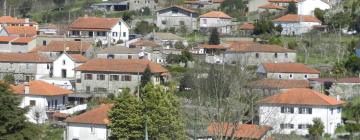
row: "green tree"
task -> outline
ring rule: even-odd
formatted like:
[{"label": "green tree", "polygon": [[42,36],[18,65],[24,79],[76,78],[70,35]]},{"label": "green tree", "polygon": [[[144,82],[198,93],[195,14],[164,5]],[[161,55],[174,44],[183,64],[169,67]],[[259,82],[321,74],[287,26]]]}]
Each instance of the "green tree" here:
[{"label": "green tree", "polygon": [[324,14],[325,16],[325,11],[318,8],[317,7],[314,11],[314,14],[316,18],[317,18],[324,23],[325,21]]},{"label": "green tree", "polygon": [[245,15],[246,4],[245,3],[243,0],[224,0],[224,2],[220,5],[220,9],[226,13],[233,17],[241,17]]},{"label": "green tree", "polygon": [[0,139],[9,140],[35,140],[39,139],[40,129],[35,125],[27,121],[27,119],[25,116],[28,110],[27,108],[20,108],[19,106],[21,101],[20,96],[16,96],[10,89],[9,85],[5,83],[0,83],[0,106],[1,104],[0,113]]},{"label": "green tree", "polygon": [[290,14],[297,14],[297,8],[296,3],[291,3],[288,5],[288,9],[287,13]]},{"label": "green tree", "polygon": [[143,102],[145,110],[144,109],[147,119],[149,139],[166,140],[172,140],[176,139],[178,140],[185,139],[184,126],[180,112],[180,103],[174,95],[174,90],[170,89],[171,90],[167,90],[162,86],[156,86],[149,84],[142,89],[145,94],[143,98]]},{"label": "green tree", "polygon": [[193,58],[191,53],[187,50],[182,50],[181,55],[181,61],[185,63],[189,61],[193,61]]},{"label": "green tree", "polygon": [[209,39],[208,44],[212,45],[216,45],[220,44],[220,40],[218,30],[217,32],[217,28],[213,28],[211,32],[210,38]]},{"label": "green tree", "polygon": [[112,108],[109,112],[109,117],[111,122],[109,126],[110,129],[112,133],[112,137],[117,138],[117,139],[124,138],[132,140],[135,139],[139,139],[143,137],[144,127],[143,108],[142,104],[135,96],[131,95],[129,89],[125,89],[127,90],[124,90],[122,96],[116,99],[114,106]]},{"label": "green tree", "polygon": [[358,35],[359,33],[360,35],[360,14],[359,17],[358,15],[354,21],[353,26],[354,26],[354,30],[356,30]]},{"label": "green tree", "polygon": [[155,25],[151,24],[146,21],[141,21],[137,23],[135,28],[134,31],[135,33],[145,35],[151,32],[152,32],[155,27]]},{"label": "green tree", "polygon": [[54,3],[57,7],[60,12],[61,10],[64,6],[65,2],[65,0],[53,0]]},{"label": "green tree", "polygon": [[274,29],[274,27],[273,23],[269,20],[265,18],[263,18],[261,19],[255,23],[255,25],[254,34],[257,35],[268,33],[272,33]]},{"label": "green tree", "polygon": [[351,56],[346,60],[345,64],[344,64],[346,69],[351,72],[356,73],[360,71],[360,58],[356,57],[358,56],[353,55]]},{"label": "green tree", "polygon": [[310,136],[312,136],[313,139],[320,139],[322,135],[324,132],[324,125],[320,118],[314,118],[313,121],[313,123],[308,129]]},{"label": "green tree", "polygon": [[6,74],[3,78],[4,82],[8,84],[15,84],[15,79],[13,75],[14,74]]},{"label": "green tree", "polygon": [[346,119],[348,119],[355,122],[349,122],[345,124],[345,130],[351,134],[349,135],[353,136],[354,133],[359,132],[360,132],[360,104],[358,103],[349,102],[351,103],[347,104],[343,111],[345,111],[344,112]]},{"label": "green tree", "polygon": [[30,0],[26,0],[23,2],[22,3],[19,8],[19,11],[23,18],[24,17],[28,17],[28,11],[29,13],[32,7],[32,3],[34,3]]},{"label": "green tree", "polygon": [[275,28],[276,31],[281,34],[282,30],[283,32],[283,26],[282,28],[281,24],[278,24]]},{"label": "green tree", "polygon": [[185,47],[182,41],[177,41],[174,45],[176,49],[185,49]]},{"label": "green tree", "polygon": [[345,12],[340,12],[338,13],[337,13],[333,15],[325,20],[330,27],[333,28],[337,29],[340,28],[348,27],[351,22],[352,22],[352,18],[350,14],[351,13]]},{"label": "green tree", "polygon": [[150,66],[147,66],[142,76],[141,77],[141,87],[143,87],[147,84],[151,82],[152,73],[149,67]]}]

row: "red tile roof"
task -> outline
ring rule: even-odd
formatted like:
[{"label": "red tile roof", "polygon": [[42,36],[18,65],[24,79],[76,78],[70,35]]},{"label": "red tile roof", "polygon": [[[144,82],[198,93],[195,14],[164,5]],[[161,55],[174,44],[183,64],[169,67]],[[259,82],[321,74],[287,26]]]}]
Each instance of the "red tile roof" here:
[{"label": "red tile roof", "polygon": [[265,9],[269,9],[282,10],[287,9],[281,6],[270,3],[267,4],[265,4],[258,7],[258,8]]},{"label": "red tile roof", "polygon": [[299,21],[306,22],[316,22],[321,23],[321,21],[315,17],[314,16],[306,15],[289,14],[288,14],[286,15],[281,17],[273,20],[273,22],[301,22]]},{"label": "red tile roof", "polygon": [[307,79],[310,81],[314,81],[322,83],[328,82],[339,83],[360,83],[360,78],[356,77],[351,77],[347,78],[337,78],[339,79],[333,78],[313,78]]},{"label": "red tile roof", "polygon": [[150,61],[141,59],[105,59],[97,58],[88,61],[84,64],[76,68],[75,69],[75,70],[80,71],[93,71],[106,72],[127,73],[135,73],[140,72],[140,73],[144,72],[147,66],[149,66],[150,70],[154,73],[161,73],[166,72],[168,71],[159,64],[155,63],[154,63]]},{"label": "red tile roof", "polygon": [[242,24],[239,28],[241,30],[254,30],[255,29],[255,25],[252,23],[246,23]]},{"label": "red tile roof", "polygon": [[18,37],[10,36],[0,36],[0,42],[4,42],[7,43],[11,41],[16,39]]},{"label": "red tile roof", "polygon": [[28,43],[36,39],[34,38],[26,37],[22,37],[6,36],[0,36],[0,42],[9,43],[9,42],[14,43]]},{"label": "red tile roof", "polygon": [[299,88],[310,88],[310,85],[308,80],[287,80],[269,79],[263,79],[261,80],[253,81],[247,86],[254,88],[271,88],[282,89]]},{"label": "red tile roof", "polygon": [[[3,16],[1,17],[0,18],[0,24],[23,24],[27,23],[25,19],[21,19],[10,17],[12,16]],[[36,22],[30,21],[29,20],[28,24],[37,24]]]},{"label": "red tile roof", "polygon": [[206,13],[200,16],[200,18],[220,18],[227,19],[231,19],[233,18],[223,12],[219,11],[212,11],[207,13]]},{"label": "red tile roof", "polygon": [[[69,90],[61,88],[56,86],[39,80],[34,80],[36,81],[31,81],[28,83],[29,85],[30,90],[29,95],[33,95],[50,96],[56,96],[61,95],[72,94],[73,92]],[[11,86],[15,94],[24,94],[25,89],[25,85],[23,84],[15,86]]]},{"label": "red tile roof", "polygon": [[68,54],[71,59],[76,62],[84,63],[88,61],[89,59],[84,56],[80,54]]},{"label": "red tile roof", "polygon": [[272,128],[269,126],[261,125],[241,124],[236,125],[227,123],[212,123],[208,126],[207,131],[208,129],[208,134],[212,136],[225,136],[229,137],[232,136],[232,132],[234,131],[234,137],[240,139],[260,139],[267,134],[267,132],[271,130]]},{"label": "red tile roof", "polygon": [[139,39],[139,40],[130,44],[130,45],[137,46],[135,47],[139,46],[143,46],[156,47],[161,46],[159,45],[153,41],[144,39]]},{"label": "red tile roof", "polygon": [[64,119],[70,117],[70,115],[63,113],[57,112],[55,112],[51,115],[55,118],[63,118]]},{"label": "red tile roof", "polygon": [[5,62],[22,63],[51,63],[52,61],[46,57],[36,53],[0,53],[0,62]]},{"label": "red tile roof", "polygon": [[272,96],[267,97],[257,102],[259,104],[277,104],[296,105],[305,105],[326,106],[332,106],[344,104],[345,102],[329,96],[327,96],[314,90],[306,88],[292,88],[294,89],[290,89],[285,92],[276,94]]},{"label": "red tile roof", "polygon": [[7,33],[11,35],[17,35],[23,37],[33,37],[37,35],[37,31],[36,31],[35,27],[29,26],[6,26],[8,27],[4,27],[4,31],[5,29]]},{"label": "red tile roof", "polygon": [[110,121],[108,117],[108,113],[112,107],[114,105],[108,104],[102,104],[100,106],[90,110],[82,114],[68,118],[65,121],[69,123],[75,123],[90,124],[94,124],[107,125],[111,122]]},{"label": "red tile roof", "polygon": [[280,53],[291,52],[295,52],[295,50],[288,49],[277,45],[261,44],[255,43],[251,43],[245,44],[247,43],[242,44],[238,43],[232,43],[230,49],[227,51],[232,52],[263,52]]},{"label": "red tile roof", "polygon": [[226,49],[226,47],[222,45],[218,44],[220,45],[211,45],[207,44],[203,44],[199,46],[201,47],[199,48],[210,49]]},{"label": "red tile roof", "polygon": [[268,0],[268,2],[277,3],[296,3],[299,1],[297,0]]},{"label": "red tile roof", "polygon": [[320,74],[320,71],[317,70],[309,67],[301,63],[263,63],[262,65],[264,68],[266,72],[275,73],[299,73],[316,74]]},{"label": "red tile roof", "polygon": [[[69,41],[65,41],[65,45],[64,46],[64,41],[52,41],[46,46],[39,46],[30,51],[33,52],[62,52],[65,50],[68,52],[85,52],[91,48],[92,47],[92,43],[91,42]],[[68,48],[67,50],[64,48]]]},{"label": "red tile roof", "polygon": [[121,19],[122,18],[107,18],[89,17],[79,17],[79,18],[69,25],[69,30],[90,30],[105,31],[109,30],[113,27],[120,22],[124,23],[125,24]]}]

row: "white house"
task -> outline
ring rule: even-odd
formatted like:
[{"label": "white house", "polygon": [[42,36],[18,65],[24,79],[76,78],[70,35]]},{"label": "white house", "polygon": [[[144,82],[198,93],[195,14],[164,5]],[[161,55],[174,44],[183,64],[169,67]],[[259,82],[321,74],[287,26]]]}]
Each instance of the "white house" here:
[{"label": "white house", "polygon": [[298,11],[297,9],[298,15],[314,15],[314,12],[316,8],[318,8],[322,10],[330,9],[331,7],[330,8],[330,3],[325,0],[302,0],[297,3]]},{"label": "white house", "polygon": [[341,111],[342,113],[341,105],[345,103],[337,98],[330,97],[310,89],[304,88],[293,88],[295,89],[290,89],[285,92],[277,94],[270,96],[258,101],[259,109],[260,125],[267,125],[272,126],[274,133],[287,134],[294,132],[300,135],[307,135],[309,126],[313,124],[313,119],[318,118],[323,122],[324,126],[324,132],[332,135],[335,134],[336,127],[342,124],[341,117]]},{"label": "white house", "polygon": [[299,80],[306,80],[309,78],[319,78],[320,71],[317,70],[300,63],[263,63],[258,66],[257,73],[258,74],[260,78],[279,79]]},{"label": "white house", "polygon": [[272,21],[275,27],[276,26],[281,25],[283,29],[281,33],[283,35],[298,35],[309,32],[310,31],[313,29],[313,26],[320,25],[321,25],[321,21],[315,17],[314,16],[306,15],[286,14],[288,15],[283,16]]},{"label": "white house", "polygon": [[198,14],[196,11],[179,6],[172,6],[157,11],[156,14],[156,26],[163,30],[164,29],[168,29],[173,28],[178,29],[182,29],[182,27],[186,27],[187,30],[191,31],[196,29],[197,27],[197,20]]},{"label": "white house", "polygon": [[30,122],[37,123],[43,123],[47,120],[49,119],[49,115],[55,111],[59,110],[66,109],[65,106],[67,102],[67,98],[68,94],[74,93],[72,91],[68,90],[52,85],[45,82],[36,80],[37,81],[31,81],[27,83],[19,85],[13,86],[11,86],[14,92],[18,95],[23,96],[20,106],[20,107],[24,108],[25,107],[30,106],[30,109],[26,116]]},{"label": "white house", "polygon": [[211,31],[211,29],[216,28],[220,34],[230,34],[231,32],[231,23],[232,17],[220,11],[211,11],[200,16],[200,31],[205,32]]},{"label": "white house", "polygon": [[78,37],[85,38],[92,38],[96,41],[101,41],[103,45],[104,44],[110,43],[114,44],[118,42],[119,40],[126,41],[129,39],[129,31],[130,27],[120,18],[107,18],[87,17],[81,17],[79,18],[69,25],[69,37],[80,38]]},{"label": "white house", "polygon": [[67,126],[66,124],[66,129],[65,140],[107,140],[109,135],[110,135],[110,131],[108,130],[107,126],[110,122],[109,118],[108,117],[108,111],[111,109],[112,105],[107,104],[103,104],[98,107],[79,115],[71,117],[67,119],[66,120]]}]

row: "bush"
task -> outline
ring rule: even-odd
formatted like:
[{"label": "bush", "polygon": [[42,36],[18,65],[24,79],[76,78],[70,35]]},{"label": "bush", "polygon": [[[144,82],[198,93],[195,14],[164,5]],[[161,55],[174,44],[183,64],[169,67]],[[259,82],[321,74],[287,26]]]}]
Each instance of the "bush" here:
[{"label": "bush", "polygon": [[288,43],[288,48],[294,50],[298,47],[298,43],[294,40],[290,41]]},{"label": "bush", "polygon": [[120,44],[124,43],[123,40],[119,39],[116,43],[116,44]]}]

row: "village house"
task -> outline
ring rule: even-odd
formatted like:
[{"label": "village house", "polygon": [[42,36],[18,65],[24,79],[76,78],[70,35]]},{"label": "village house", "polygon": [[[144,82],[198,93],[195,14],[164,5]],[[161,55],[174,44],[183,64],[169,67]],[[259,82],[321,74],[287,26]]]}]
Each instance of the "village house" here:
[{"label": "village house", "polygon": [[214,9],[218,9],[224,1],[225,0],[188,0],[184,2],[186,6],[186,7],[190,7],[194,9],[200,9],[207,10]]},{"label": "village house", "polygon": [[203,44],[198,47],[204,50],[203,51],[205,54],[205,61],[206,63],[215,64],[220,64],[224,63],[224,53],[228,48],[229,46],[221,44],[217,45],[216,45]]},{"label": "village house", "polygon": [[300,15],[310,15],[314,16],[314,12],[316,8],[318,8],[322,10],[326,10],[331,8],[331,4],[330,4],[329,0],[299,0],[297,4],[297,9],[298,7],[297,14]]},{"label": "village house", "polygon": [[197,21],[198,13],[195,11],[179,6],[170,6],[172,7],[165,8],[157,11],[156,14],[156,24],[161,30],[173,28],[176,29],[182,29],[186,28],[186,30],[191,31],[197,29]]},{"label": "village house", "polygon": [[65,52],[69,54],[81,54],[85,56],[90,58],[93,54],[93,49],[92,44],[91,42],[81,41],[52,41],[49,43],[48,43],[45,41],[42,46],[39,46],[31,50],[31,52],[36,53],[40,53],[45,55],[54,60],[54,59],[58,58],[61,54]]},{"label": "village house", "polygon": [[0,29],[7,26],[32,26],[36,28],[37,30],[38,26],[38,23],[33,21],[29,21],[31,20],[28,18],[23,19],[19,18],[15,18],[10,16],[1,16],[0,19]]},{"label": "village house", "polygon": [[337,98],[330,97],[316,91],[310,89],[304,88],[293,88],[295,89],[290,89],[285,92],[276,94],[272,96],[259,100],[257,103],[259,106],[259,125],[270,125],[273,129],[273,133],[286,134],[294,133],[300,135],[305,135],[309,134],[308,130],[309,126],[313,124],[313,119],[318,118],[321,120],[324,125],[324,132],[331,135],[335,135],[335,129],[342,124],[341,115],[342,110],[341,106],[345,103]]},{"label": "village house", "polygon": [[286,14],[288,15],[283,16],[272,21],[275,27],[276,26],[281,25],[281,26],[283,29],[281,33],[283,35],[298,35],[309,32],[310,31],[314,28],[312,27],[315,26],[321,25],[321,21],[315,17],[314,16],[306,15]]},{"label": "village house", "polygon": [[5,36],[0,36],[0,52],[3,53],[25,53],[29,52],[34,48],[36,47],[36,40],[35,38],[25,37],[6,36]]},{"label": "village house", "polygon": [[5,75],[9,74],[13,75],[16,83],[28,81],[38,79],[45,76],[49,76],[51,72],[52,62],[51,60],[46,57],[39,54],[33,53],[1,53],[0,56],[0,76],[2,80]]},{"label": "village house", "polygon": [[320,73],[321,72],[317,70],[300,63],[263,63],[258,66],[257,72],[258,76],[262,79],[266,78],[271,79],[280,79],[299,80],[306,80],[310,78],[319,78]]},{"label": "village house", "polygon": [[256,94],[256,96],[265,97],[273,95],[277,93],[285,92],[286,90],[294,88],[310,88],[310,84],[308,80],[296,80],[276,79],[261,79],[259,80],[253,81],[249,83],[246,87],[251,91],[251,94]]},{"label": "village house", "polygon": [[112,59],[145,59],[149,60],[148,58],[148,54],[139,48],[129,48],[122,46],[112,46],[99,51],[98,53],[97,51],[97,58]]},{"label": "village house", "polygon": [[333,78],[313,78],[309,79],[312,89],[316,90],[320,92],[334,97],[338,96],[343,99],[349,100],[350,99],[360,96],[360,78],[356,77],[350,77],[348,78],[337,78],[339,79]]},{"label": "village house", "polygon": [[62,27],[60,25],[50,24],[42,24],[41,26],[40,24],[38,31],[38,35],[47,36],[52,36],[59,35],[60,33],[60,29],[58,28]]},{"label": "village house", "polygon": [[153,41],[166,49],[174,48],[174,47],[177,42],[181,42],[184,46],[188,46],[188,42],[183,38],[174,34],[165,32],[154,32],[156,33],[151,33],[146,36],[145,38]]},{"label": "village house", "polygon": [[36,37],[37,33],[36,28],[31,26],[7,26],[1,29],[0,30],[0,36],[8,36],[25,37]]},{"label": "village house", "polygon": [[250,23],[246,22],[239,26],[239,34],[242,36],[248,36],[253,35],[255,29],[255,25],[252,23]]},{"label": "village house", "polygon": [[120,18],[107,18],[87,17],[81,17],[79,18],[69,25],[69,29],[68,36],[72,38],[92,38],[96,42],[101,41],[102,44],[109,44],[107,43],[115,44],[119,42],[117,41],[123,42],[127,41],[129,38],[129,31],[130,27]]},{"label": "village house", "polygon": [[211,32],[212,29],[217,29],[220,34],[231,34],[232,30],[232,17],[220,11],[211,11],[200,16],[200,31],[203,32]]},{"label": "village house", "polygon": [[275,4],[279,6],[286,7],[288,7],[290,3],[294,3],[297,4],[299,0],[268,0],[268,2]]},{"label": "village house", "polygon": [[76,87],[79,92],[104,93],[112,93],[117,94],[125,88],[129,88],[133,90],[140,84],[141,77],[147,67],[152,73],[152,83],[157,84],[164,83],[167,79],[167,70],[160,65],[152,62],[148,60],[134,59],[107,59],[97,58],[88,61],[84,64],[74,69],[81,72],[81,77],[77,77],[79,87]]},{"label": "village house", "polygon": [[[271,136],[271,132],[272,128],[269,126],[265,125],[245,124],[236,124],[224,122],[218,122],[220,123],[214,122],[216,123],[211,123],[207,128],[208,137],[203,138],[202,140],[207,139],[216,138],[221,136],[230,138],[233,137],[236,139],[242,139],[261,140],[267,140],[272,138]],[[198,138],[198,140],[202,139]]]},{"label": "village house", "polygon": [[69,90],[64,89],[42,81],[35,80],[35,81],[26,82],[26,83],[18,85],[15,85],[11,86],[11,87],[15,94],[19,95],[23,97],[20,106],[22,108],[26,107],[30,107],[29,111],[26,115],[26,116],[30,122],[37,123],[43,123],[51,117],[48,116],[51,116],[55,111],[62,110],[66,109],[65,105],[67,104],[67,98],[68,94],[72,94],[73,92]]},{"label": "village house", "polygon": [[118,2],[105,2],[92,4],[90,7],[95,10],[104,11],[104,12],[117,11],[125,11],[129,9],[129,2],[127,1],[122,1]]},{"label": "village house", "polygon": [[269,2],[267,1],[269,0],[249,0],[247,5],[248,11],[249,13],[256,12],[259,10],[259,6],[263,5]]},{"label": "village house", "polygon": [[259,8],[259,12],[263,12],[266,11],[272,13],[274,13],[287,9],[287,8],[277,5],[270,3],[266,3],[268,4],[261,5],[257,8]]},{"label": "village house", "polygon": [[142,12],[144,11],[140,11],[145,8],[146,8],[146,7],[150,9],[150,11],[156,11],[158,8],[158,0],[129,0],[129,10],[131,11],[135,11],[133,10],[137,11]]},{"label": "village house", "polygon": [[84,113],[66,119],[65,121],[66,123],[65,140],[107,140],[110,135],[110,131],[108,128],[110,121],[108,117],[108,113],[112,107],[112,105],[108,104],[103,104],[90,110]]}]

